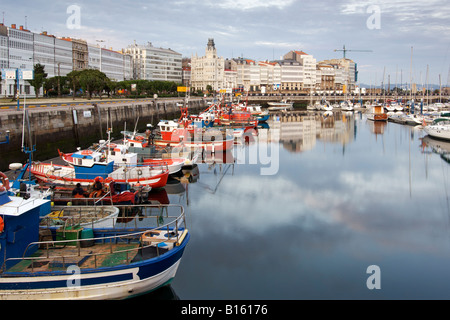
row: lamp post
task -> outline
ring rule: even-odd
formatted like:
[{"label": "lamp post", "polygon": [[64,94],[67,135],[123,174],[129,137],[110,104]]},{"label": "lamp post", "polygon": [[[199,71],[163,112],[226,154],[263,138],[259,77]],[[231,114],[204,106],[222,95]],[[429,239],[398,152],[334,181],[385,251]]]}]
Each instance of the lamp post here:
[{"label": "lamp post", "polygon": [[58,64],[58,76],[57,80],[58,92],[58,98],[61,98],[60,80],[60,66],[61,62],[56,63]]}]

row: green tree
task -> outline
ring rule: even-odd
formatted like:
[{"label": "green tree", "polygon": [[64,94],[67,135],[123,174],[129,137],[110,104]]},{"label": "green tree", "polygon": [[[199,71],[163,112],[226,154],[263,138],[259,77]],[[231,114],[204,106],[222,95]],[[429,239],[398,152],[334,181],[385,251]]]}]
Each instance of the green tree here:
[{"label": "green tree", "polygon": [[32,80],[27,80],[34,88],[37,99],[39,96],[39,92],[43,85],[45,80],[47,77],[47,73],[45,73],[45,66],[44,66],[39,63],[35,65],[34,66],[34,79]]},{"label": "green tree", "polygon": [[104,91],[106,91],[108,95],[108,97],[111,97],[111,93],[113,96],[116,92],[117,87],[118,89],[118,82],[116,81],[114,81],[108,78],[106,78],[104,89]]},{"label": "green tree", "polygon": [[91,99],[93,93],[97,92],[101,97],[101,93],[105,87],[105,83],[108,79],[104,73],[98,70],[88,69],[81,71],[79,80],[81,88],[88,94],[88,99]]},{"label": "green tree", "polygon": [[79,91],[77,90],[81,89],[80,83],[80,79],[81,71],[75,70],[67,74],[68,83],[72,91],[73,99],[74,100],[75,99],[76,91]]},{"label": "green tree", "polygon": [[45,79],[43,86],[44,89],[47,93],[47,95],[51,95],[53,96],[57,95],[58,91],[58,79],[59,81],[60,89],[64,94],[68,93],[69,89],[70,89],[68,77],[66,76],[56,76],[49,78]]}]

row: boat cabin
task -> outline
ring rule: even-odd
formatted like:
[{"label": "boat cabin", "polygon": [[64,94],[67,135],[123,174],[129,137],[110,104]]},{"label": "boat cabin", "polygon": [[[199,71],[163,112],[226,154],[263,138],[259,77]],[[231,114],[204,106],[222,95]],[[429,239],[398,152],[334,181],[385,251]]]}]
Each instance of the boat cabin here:
[{"label": "boat cabin", "polygon": [[372,113],[375,114],[383,114],[384,112],[384,107],[381,105],[376,105],[372,106]]},{"label": "boat cabin", "polygon": [[26,254],[30,255],[35,252],[39,247],[33,246],[28,247],[31,243],[39,241],[39,232],[40,212],[44,209],[50,214],[50,200],[33,198],[25,199],[21,197],[9,196],[6,190],[0,193],[0,217],[3,222],[3,226],[0,226],[0,264],[7,269],[17,264],[20,260],[7,260],[13,258],[22,257],[27,248]]},{"label": "boat cabin", "polygon": [[75,177],[78,179],[93,179],[98,176],[104,178],[108,177],[108,174],[112,172],[114,167],[114,159],[107,159],[105,155],[102,153],[90,150],[83,150],[74,153],[71,155],[72,161],[75,171]]}]

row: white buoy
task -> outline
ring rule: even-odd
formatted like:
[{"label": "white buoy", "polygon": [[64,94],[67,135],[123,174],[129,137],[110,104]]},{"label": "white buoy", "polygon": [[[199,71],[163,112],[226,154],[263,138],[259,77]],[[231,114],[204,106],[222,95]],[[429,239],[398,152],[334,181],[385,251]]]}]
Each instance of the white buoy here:
[{"label": "white buoy", "polygon": [[12,163],[9,165],[9,169],[12,170],[17,170],[22,169],[23,165],[20,163]]}]

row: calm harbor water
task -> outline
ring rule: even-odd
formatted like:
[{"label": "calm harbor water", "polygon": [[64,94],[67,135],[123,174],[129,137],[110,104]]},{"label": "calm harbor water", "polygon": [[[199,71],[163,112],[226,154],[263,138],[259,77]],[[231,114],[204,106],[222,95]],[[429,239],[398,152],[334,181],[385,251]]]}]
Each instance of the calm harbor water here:
[{"label": "calm harbor water", "polygon": [[[235,146],[232,163],[203,163],[198,166],[199,176],[193,181],[174,191],[168,191],[170,203],[184,203],[187,213],[187,223],[192,236],[169,292],[179,299],[270,299],[450,299],[450,238],[449,163],[435,150],[446,150],[446,143],[429,139],[421,129],[392,123],[376,124],[367,120],[364,114],[335,112],[330,117],[317,113],[293,122],[270,121],[267,128],[261,128],[254,142]],[[367,267],[374,265],[379,267],[375,281],[381,288],[369,290],[367,282],[372,273]]]}]

